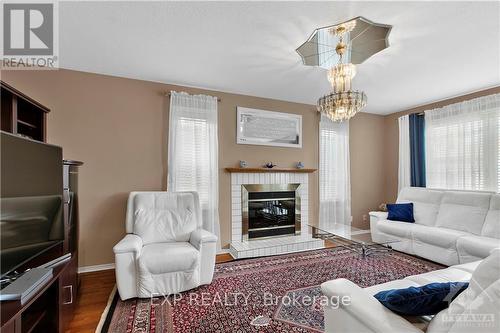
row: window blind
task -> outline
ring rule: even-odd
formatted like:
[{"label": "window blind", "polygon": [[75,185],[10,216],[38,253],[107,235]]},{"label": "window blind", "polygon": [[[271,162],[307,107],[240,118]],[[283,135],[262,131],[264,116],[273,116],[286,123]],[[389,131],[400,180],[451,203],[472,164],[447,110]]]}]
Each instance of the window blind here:
[{"label": "window blind", "polygon": [[426,154],[427,186],[434,188],[469,190],[500,191],[500,94],[496,94],[446,106],[442,108],[431,110],[425,112],[426,130]]}]

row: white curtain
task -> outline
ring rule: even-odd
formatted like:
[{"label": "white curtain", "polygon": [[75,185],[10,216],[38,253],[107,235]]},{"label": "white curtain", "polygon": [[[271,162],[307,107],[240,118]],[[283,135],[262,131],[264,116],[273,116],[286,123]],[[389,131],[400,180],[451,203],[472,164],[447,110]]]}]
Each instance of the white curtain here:
[{"label": "white curtain", "polygon": [[168,191],[196,191],[199,195],[203,218],[203,228],[212,232],[220,238],[218,204],[219,192],[218,171],[218,132],[217,97],[201,95],[190,95],[183,92],[178,93],[172,90],[170,100],[168,158]]},{"label": "white curtain", "polygon": [[349,151],[349,122],[334,122],[324,116],[321,116],[319,136],[319,173],[320,195],[320,227],[326,229],[332,228],[336,224],[351,224],[351,213],[350,164]]},{"label": "white curtain", "polygon": [[398,193],[402,188],[411,186],[411,168],[410,145],[409,122],[409,115],[405,115],[398,119],[399,125],[399,156],[398,179]]},{"label": "white curtain", "polygon": [[473,190],[500,191],[500,93],[446,106],[442,108],[431,110],[425,112],[426,133],[426,158],[427,186],[435,188]]}]

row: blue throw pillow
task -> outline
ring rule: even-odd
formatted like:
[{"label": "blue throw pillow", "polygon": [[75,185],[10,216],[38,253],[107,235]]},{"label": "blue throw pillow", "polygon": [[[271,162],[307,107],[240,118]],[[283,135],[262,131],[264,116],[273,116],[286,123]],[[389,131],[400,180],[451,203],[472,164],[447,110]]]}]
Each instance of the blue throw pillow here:
[{"label": "blue throw pillow", "polygon": [[386,307],[396,313],[403,315],[415,316],[434,315],[442,310],[447,308],[453,299],[468,287],[468,282],[451,282],[447,283],[433,283],[419,287],[411,287],[403,289],[395,289],[379,292],[373,296],[382,303]]},{"label": "blue throw pillow", "polygon": [[413,212],[413,203],[403,203],[401,204],[387,204],[388,216],[388,220],[400,221],[405,222],[415,222]]}]

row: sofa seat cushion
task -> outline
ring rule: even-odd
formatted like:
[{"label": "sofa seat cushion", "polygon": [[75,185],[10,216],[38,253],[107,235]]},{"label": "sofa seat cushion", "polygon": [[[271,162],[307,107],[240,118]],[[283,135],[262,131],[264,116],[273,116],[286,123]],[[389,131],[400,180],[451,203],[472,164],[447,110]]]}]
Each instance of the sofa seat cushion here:
[{"label": "sofa seat cushion", "polygon": [[500,248],[500,239],[472,235],[459,238],[457,242],[457,249],[461,257],[468,256],[480,258],[485,258],[490,254],[492,250],[496,248]]},{"label": "sofa seat cushion", "polygon": [[386,234],[409,239],[411,238],[412,229],[416,226],[412,223],[402,222],[386,220],[378,221],[377,229],[381,232]]},{"label": "sofa seat cushion", "polygon": [[430,244],[444,248],[449,248],[456,249],[456,242],[458,238],[464,236],[469,235],[464,232],[451,229],[444,228],[430,227],[421,225],[417,225],[412,231],[413,239],[420,242]]},{"label": "sofa seat cushion", "polygon": [[177,242],[175,243],[155,243],[144,246],[141,254],[139,258],[139,264],[147,271],[152,274],[162,274],[171,272],[192,271],[197,267],[199,260],[199,253],[189,242]]},{"label": "sofa seat cushion", "polygon": [[472,273],[465,271],[461,269],[457,269],[453,266],[443,269],[406,277],[405,279],[412,281],[419,285],[424,285],[429,284],[435,282],[448,282],[452,281],[463,282],[467,282],[470,280]]},{"label": "sofa seat cushion", "polygon": [[453,268],[463,270],[472,274],[478,266],[482,261],[483,260],[478,260],[476,261],[470,262],[453,266]]},{"label": "sofa seat cushion", "polygon": [[395,280],[380,284],[364,288],[364,290],[368,292],[370,295],[374,295],[379,292],[381,291],[393,289],[402,289],[410,287],[415,287],[420,285],[411,280],[405,279],[398,279],[400,280]]}]

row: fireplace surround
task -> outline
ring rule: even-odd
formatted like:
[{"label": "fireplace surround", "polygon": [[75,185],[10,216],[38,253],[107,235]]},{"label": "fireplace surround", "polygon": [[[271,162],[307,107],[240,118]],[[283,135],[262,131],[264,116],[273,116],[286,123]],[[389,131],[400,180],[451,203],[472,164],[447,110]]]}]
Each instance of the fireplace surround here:
[{"label": "fireplace surround", "polygon": [[[229,252],[235,259],[273,255],[317,249],[324,247],[324,241],[312,237],[308,230],[309,216],[309,198],[308,193],[309,174],[315,172],[315,169],[291,169],[275,168],[271,169],[255,168],[226,168],[227,172],[231,173],[231,240],[229,248]],[[295,192],[295,212],[296,222],[294,234],[268,237],[253,238],[243,237],[243,186],[263,186],[268,189],[276,189],[275,185],[284,186],[291,184],[298,187],[289,190]],[[279,190],[268,191],[279,193],[271,195],[271,199],[290,198],[289,196],[281,196],[289,189],[285,188],[281,191],[282,187],[278,187]],[[279,211],[287,202],[279,204],[274,209],[279,212],[278,216],[289,215],[290,212]],[[261,193],[251,197],[255,199],[269,199],[265,197],[261,198]],[[279,220],[280,216],[275,218]]]},{"label": "fireplace surround", "polygon": [[241,184],[242,241],[268,238],[272,237],[300,235],[301,230],[301,203],[300,188],[301,184],[289,184]]}]

